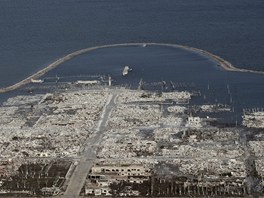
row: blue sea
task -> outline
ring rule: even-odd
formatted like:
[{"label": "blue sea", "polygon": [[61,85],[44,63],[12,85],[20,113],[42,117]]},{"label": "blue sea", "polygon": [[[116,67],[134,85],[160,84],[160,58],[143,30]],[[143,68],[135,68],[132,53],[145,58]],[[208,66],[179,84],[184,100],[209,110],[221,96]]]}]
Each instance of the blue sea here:
[{"label": "blue sea", "polygon": [[[167,43],[185,45],[206,50],[221,57],[230,62],[236,67],[264,71],[264,0],[230,0],[226,1],[210,0],[100,0],[0,0],[0,87],[11,85],[21,80],[71,52],[85,48],[96,46],[121,43]],[[219,67],[216,62],[204,56],[184,49],[161,46],[145,46],[140,45],[106,48],[99,49],[77,57],[63,64],[46,74],[42,79],[61,77],[61,81],[66,81],[80,75],[111,75],[114,84],[128,84],[135,89],[143,78],[144,83],[164,82],[168,84],[175,83],[175,85],[188,84],[195,85],[195,89],[201,91],[203,103],[213,103],[217,102],[230,104],[236,111],[234,118],[237,119],[243,108],[251,108],[264,107],[264,75],[238,72],[228,72]],[[28,94],[22,90],[0,95],[0,101],[17,94]],[[122,71],[125,65],[130,65],[134,69],[126,78],[122,77]]]},{"label": "blue sea", "polygon": [[191,46],[207,50],[229,61],[237,67],[264,70],[264,0],[230,0],[226,1],[212,0],[98,0],[15,0],[0,0],[0,88],[15,83],[68,53],[84,48],[93,46],[117,43],[140,42],[174,43]]},{"label": "blue sea", "polygon": [[[94,50],[88,53],[76,57],[62,64],[49,72],[42,77],[43,80],[52,81],[56,80],[56,76],[60,78],[59,82],[73,82],[81,78],[85,80],[92,76],[102,75],[111,76],[114,85],[127,85],[134,89],[138,88],[140,81],[148,85],[157,83],[161,84],[166,83],[166,87],[171,88],[171,82],[175,85],[185,84],[195,86],[176,86],[176,89],[180,89],[199,90],[205,98],[201,103],[221,103],[230,104],[241,111],[243,108],[264,107],[264,75],[245,72],[229,72],[220,67],[219,64],[210,58],[190,50],[175,46],[174,47],[161,45],[126,45],[128,46],[107,47]],[[127,76],[121,76],[125,65],[131,66],[132,70]],[[162,90],[162,86],[154,87],[156,89]],[[151,88],[151,86],[146,87]]]}]

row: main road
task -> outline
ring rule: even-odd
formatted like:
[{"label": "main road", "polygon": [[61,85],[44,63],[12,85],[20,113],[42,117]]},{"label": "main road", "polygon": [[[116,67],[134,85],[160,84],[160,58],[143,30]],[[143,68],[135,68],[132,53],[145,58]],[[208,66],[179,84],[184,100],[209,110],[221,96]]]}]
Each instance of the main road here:
[{"label": "main road", "polygon": [[106,130],[107,121],[111,113],[111,112],[115,106],[115,100],[120,90],[111,90],[111,92],[107,102],[103,109],[102,113],[97,126],[94,131],[93,136],[88,139],[87,143],[80,160],[69,181],[68,180],[68,185],[66,190],[63,196],[61,197],[79,197],[82,188],[85,182],[87,176],[96,158],[97,147],[102,140],[103,135]]}]

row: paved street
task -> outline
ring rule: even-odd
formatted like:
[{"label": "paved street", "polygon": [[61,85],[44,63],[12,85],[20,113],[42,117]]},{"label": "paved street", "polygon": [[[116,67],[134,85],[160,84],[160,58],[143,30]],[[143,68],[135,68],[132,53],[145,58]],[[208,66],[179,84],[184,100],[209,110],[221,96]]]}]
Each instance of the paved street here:
[{"label": "paved street", "polygon": [[104,108],[100,119],[93,135],[89,138],[84,151],[78,164],[69,181],[68,186],[63,196],[64,197],[78,197],[85,182],[86,177],[93,164],[95,159],[96,159],[97,145],[101,142],[103,135],[106,130],[106,127],[107,121],[110,115],[112,110],[115,106],[115,100],[118,95],[119,91],[115,91],[115,92],[111,94]]}]

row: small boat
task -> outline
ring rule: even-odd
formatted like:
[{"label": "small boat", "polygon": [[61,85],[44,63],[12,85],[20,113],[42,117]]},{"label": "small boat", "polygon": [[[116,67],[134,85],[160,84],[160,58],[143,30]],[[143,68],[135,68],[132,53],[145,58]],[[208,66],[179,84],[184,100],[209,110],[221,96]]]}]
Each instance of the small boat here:
[{"label": "small boat", "polygon": [[131,69],[133,68],[128,67],[130,66],[125,66],[122,74],[123,74],[123,76],[129,75],[128,74],[128,72],[133,70]]}]

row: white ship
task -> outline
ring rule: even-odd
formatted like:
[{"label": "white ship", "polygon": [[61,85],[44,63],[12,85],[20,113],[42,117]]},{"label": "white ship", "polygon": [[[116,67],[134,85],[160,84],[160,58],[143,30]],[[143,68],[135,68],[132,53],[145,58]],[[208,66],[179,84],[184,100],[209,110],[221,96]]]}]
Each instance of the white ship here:
[{"label": "white ship", "polygon": [[125,66],[123,72],[123,76],[129,75],[128,74],[128,72],[133,70],[131,69],[133,68],[128,67],[130,66]]},{"label": "white ship", "polygon": [[31,79],[31,82],[34,83],[43,83],[45,81],[41,80]]}]

